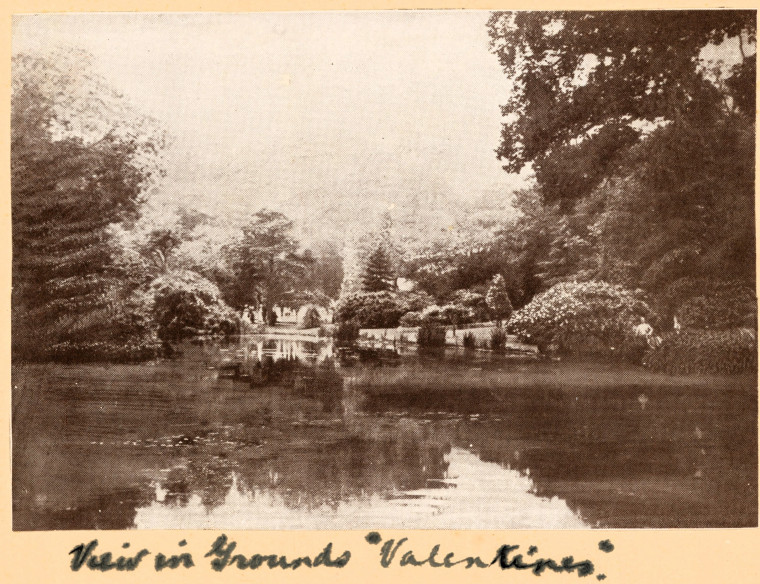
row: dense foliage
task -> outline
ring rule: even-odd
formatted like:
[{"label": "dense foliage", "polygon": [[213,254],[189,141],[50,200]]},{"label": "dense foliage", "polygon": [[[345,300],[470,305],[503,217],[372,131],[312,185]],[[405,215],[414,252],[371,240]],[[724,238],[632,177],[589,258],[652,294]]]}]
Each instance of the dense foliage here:
[{"label": "dense foliage", "polygon": [[461,306],[471,311],[472,315],[472,322],[482,322],[489,321],[492,317],[492,313],[487,303],[486,298],[483,294],[478,293],[471,290],[457,290],[452,294],[450,304]]},{"label": "dense foliage", "polygon": [[646,347],[646,340],[636,334],[635,328],[642,317],[651,322],[652,318],[651,310],[639,293],[603,282],[592,281],[583,283],[561,283],[538,295],[527,305],[515,312],[507,324],[507,331],[518,336],[521,341],[538,345],[542,351],[563,354],[584,354],[606,356],[621,355],[628,358],[638,358]]},{"label": "dense foliage", "polygon": [[360,331],[360,327],[356,322],[350,321],[345,321],[338,324],[334,332],[333,337],[338,345],[348,345],[354,342],[358,339]]},{"label": "dense foliage", "polygon": [[445,327],[429,321],[421,322],[418,332],[417,341],[420,346],[427,347],[441,347],[445,345],[446,337],[446,331]]},{"label": "dense foliage", "polygon": [[[494,13],[488,24],[493,49],[514,87],[503,110],[504,123],[498,155],[509,171],[517,172],[528,166],[535,172],[536,188],[516,193],[514,206],[520,215],[499,234],[490,254],[530,295],[548,289],[515,314],[510,325],[547,347],[570,349],[574,344],[591,352],[620,351],[628,324],[608,324],[606,317],[580,325],[577,311],[586,301],[575,283],[558,289],[560,283],[606,281],[622,290],[644,290],[659,318],[647,317],[664,339],[658,354],[663,360],[670,342],[684,347],[685,338],[663,334],[670,328],[721,330],[743,326],[756,331],[754,197],[756,23],[754,13],[744,11],[654,12],[544,12]],[[560,290],[576,299],[561,299],[551,291]],[[705,347],[719,337],[706,335]]]},{"label": "dense foliage", "polygon": [[247,307],[258,308],[266,321],[270,324],[274,324],[272,316],[274,305],[286,302],[284,296],[293,290],[302,280],[314,258],[309,254],[299,253],[299,244],[292,234],[293,222],[280,212],[263,209],[254,214],[253,219],[242,229],[242,237],[227,248],[230,269],[225,278],[221,277],[225,298],[230,305],[241,311]]},{"label": "dense foliage", "polygon": [[11,179],[13,226],[13,297],[14,355],[26,358],[41,357],[51,345],[59,347],[53,354],[95,339],[105,346],[111,339],[117,345],[123,346],[123,327],[104,328],[104,324],[120,318],[122,291],[126,278],[116,263],[109,228],[112,224],[132,219],[137,215],[141,194],[154,171],[145,161],[158,145],[155,141],[134,138],[143,121],[132,114],[114,94],[102,90],[104,83],[82,66],[81,75],[75,78],[67,72],[65,59],[59,63],[21,55],[13,58],[14,71],[11,110]]},{"label": "dense foliage", "polygon": [[340,299],[336,307],[335,319],[338,323],[351,321],[363,328],[394,328],[398,326],[401,317],[408,312],[417,311],[432,303],[432,299],[425,293],[415,292],[362,292],[347,295]]},{"label": "dense foliage", "polygon": [[513,307],[507,292],[506,284],[504,278],[501,274],[496,274],[493,278],[485,298],[486,303],[499,323],[504,319],[508,319],[512,313]]},{"label": "dense foliage", "polygon": [[149,285],[147,291],[138,295],[145,299],[144,309],[155,324],[158,337],[164,341],[175,342],[201,335],[230,335],[239,332],[239,316],[225,304],[217,287],[205,278],[191,271],[178,271],[160,276]]},{"label": "dense foliage", "polygon": [[684,328],[690,328],[719,330],[742,327],[757,328],[757,300],[754,290],[735,282],[721,282],[703,281],[701,285],[697,282],[684,282],[683,287],[689,286],[690,295],[684,294],[680,295],[680,301],[674,315]]},{"label": "dense foliage", "polygon": [[433,323],[446,326],[450,325],[455,327],[461,325],[465,325],[476,321],[477,310],[463,304],[454,303],[450,303],[442,306],[436,305],[431,305],[426,307],[420,311],[410,311],[403,315],[399,321],[402,326],[412,327],[419,326],[424,323]]},{"label": "dense foliage", "polygon": [[755,330],[744,328],[733,328],[719,331],[697,330],[686,330],[679,332],[670,332],[664,336],[662,344],[653,350],[646,356],[645,363],[650,368],[674,374],[681,373],[709,373],[732,374],[757,370],[757,339]]},{"label": "dense foliage", "polygon": [[[638,141],[646,126],[631,124],[635,120],[657,123],[685,119],[690,127],[716,117],[725,106],[721,89],[732,96],[737,108],[750,101],[743,96],[754,93],[754,81],[744,74],[754,66],[754,54],[748,56],[742,48],[742,60],[725,74],[734,81],[719,88],[700,66],[700,54],[707,45],[718,45],[728,38],[738,38],[745,43],[755,43],[755,14],[751,11],[711,11],[585,12],[494,12],[488,24],[493,50],[514,86],[509,100],[503,109],[506,120],[498,153],[510,171],[517,172],[531,162],[546,201],[570,202],[587,196],[606,177],[614,174],[622,153]],[[754,106],[744,109],[742,113],[753,117]]]},{"label": "dense foliage", "polygon": [[395,285],[390,258],[383,245],[378,245],[372,252],[367,259],[362,278],[362,290],[365,292],[375,292],[390,291],[394,289]]},{"label": "dense foliage", "polygon": [[309,329],[316,328],[323,324],[320,314],[316,306],[310,305],[306,306],[302,316],[299,314],[299,319],[298,328],[305,329]]}]

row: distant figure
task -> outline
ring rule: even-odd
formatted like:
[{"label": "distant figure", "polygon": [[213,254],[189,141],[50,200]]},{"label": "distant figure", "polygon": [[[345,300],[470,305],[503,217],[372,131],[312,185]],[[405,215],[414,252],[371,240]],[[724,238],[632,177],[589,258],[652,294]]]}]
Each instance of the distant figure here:
[{"label": "distant figure", "polygon": [[644,317],[640,317],[640,322],[634,329],[636,335],[639,336],[644,337],[648,346],[653,349],[661,345],[662,341],[661,337],[653,335],[653,327],[646,322]]},{"label": "distant figure", "polygon": [[673,321],[673,329],[677,334],[680,333],[682,327],[676,316],[674,316]]},{"label": "distant figure", "polygon": [[641,336],[648,338],[652,336],[653,332],[653,328],[646,322],[644,317],[640,317],[640,322],[634,329],[636,335]]}]

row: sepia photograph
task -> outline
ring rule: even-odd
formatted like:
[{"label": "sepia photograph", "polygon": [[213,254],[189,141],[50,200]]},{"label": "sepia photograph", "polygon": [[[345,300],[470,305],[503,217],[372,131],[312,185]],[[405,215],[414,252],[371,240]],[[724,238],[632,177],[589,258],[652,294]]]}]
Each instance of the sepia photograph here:
[{"label": "sepia photograph", "polygon": [[546,11],[416,10],[237,13],[51,13],[12,16],[10,164],[12,241],[11,348],[12,530],[333,530],[390,529],[457,530],[758,528],[758,365],[755,216],[756,10]]}]

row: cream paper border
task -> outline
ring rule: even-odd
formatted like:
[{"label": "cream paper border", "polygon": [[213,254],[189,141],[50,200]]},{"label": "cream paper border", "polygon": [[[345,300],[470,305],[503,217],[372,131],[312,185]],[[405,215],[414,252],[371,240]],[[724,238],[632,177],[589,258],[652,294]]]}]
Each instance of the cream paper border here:
[{"label": "cream paper border", "polygon": [[[384,0],[298,0],[289,2],[185,0],[145,1],[93,0],[4,0],[0,9],[0,50],[6,56],[0,63],[2,136],[0,143],[0,251],[3,267],[0,278],[3,302],[0,308],[0,369],[2,373],[0,423],[4,437],[0,442],[0,583],[105,582],[109,579],[120,582],[337,582],[461,582],[574,582],[577,575],[545,573],[540,576],[514,570],[413,567],[380,567],[378,547],[367,544],[364,531],[320,532],[287,532],[225,531],[243,554],[278,553],[293,557],[318,554],[328,542],[333,542],[334,557],[348,548],[353,554],[346,568],[259,569],[242,571],[231,567],[220,573],[211,570],[204,554],[222,530],[196,531],[111,531],[11,532],[10,434],[10,328],[11,244],[10,181],[9,175],[11,14],[25,13],[116,11],[181,12],[205,11],[228,12],[318,10],[439,9],[604,9],[663,8],[662,2],[647,0],[622,3],[494,0]],[[432,546],[440,543],[442,552],[456,552],[457,557],[477,554],[490,559],[501,544],[519,545],[524,552],[530,544],[538,546],[540,557],[589,559],[595,563],[596,573],[581,580],[597,583],[596,574],[604,573],[609,584],[637,583],[760,582],[760,529],[683,530],[485,531],[382,531],[383,539],[409,537],[403,549],[414,549],[424,559]],[[99,539],[99,548],[119,553],[124,542],[131,542],[130,550],[149,549],[152,553],[135,572],[70,571],[68,551],[95,538]],[[197,566],[192,569],[154,571],[152,561],[155,552],[178,553],[177,543],[184,538]],[[693,9],[727,7],[716,2],[688,2],[670,1],[668,8]],[[599,550],[598,541],[609,538],[616,548],[609,554]],[[732,0],[729,7],[758,9],[752,2]]]}]

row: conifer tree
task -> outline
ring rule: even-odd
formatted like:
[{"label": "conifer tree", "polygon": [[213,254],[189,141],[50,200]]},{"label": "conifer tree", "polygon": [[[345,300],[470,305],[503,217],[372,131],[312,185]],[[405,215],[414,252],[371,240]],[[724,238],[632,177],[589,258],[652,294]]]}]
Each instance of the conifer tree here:
[{"label": "conifer tree", "polygon": [[370,255],[367,260],[362,280],[362,289],[366,292],[377,292],[394,290],[394,279],[389,255],[383,245],[378,245]]},{"label": "conifer tree", "polygon": [[512,314],[513,308],[507,292],[505,280],[501,274],[496,274],[493,279],[486,296],[486,302],[488,306],[492,311],[497,320],[498,325],[501,326],[501,321],[509,318]]}]

